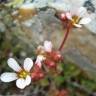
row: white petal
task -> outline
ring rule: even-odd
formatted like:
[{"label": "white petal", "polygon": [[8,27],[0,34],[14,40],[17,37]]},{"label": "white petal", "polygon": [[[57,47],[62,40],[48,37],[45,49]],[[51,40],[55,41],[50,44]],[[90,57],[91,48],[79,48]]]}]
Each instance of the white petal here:
[{"label": "white petal", "polygon": [[81,28],[83,26],[79,24],[74,24],[75,27]]},{"label": "white petal", "polygon": [[33,62],[31,58],[26,58],[24,61],[24,69],[29,72],[31,69],[33,65]]},{"label": "white petal", "polygon": [[43,55],[38,55],[36,61],[40,61],[41,62],[46,59]]},{"label": "white petal", "polygon": [[81,17],[85,15],[87,11],[86,8],[82,7],[80,7],[77,13],[79,17],[80,16]]},{"label": "white petal", "polygon": [[16,73],[6,72],[2,74],[1,75],[0,77],[1,81],[6,82],[10,82],[16,80],[18,78]]},{"label": "white petal", "polygon": [[36,63],[35,64],[39,66],[41,68],[42,67],[42,63],[40,61],[36,61]]},{"label": "white petal", "polygon": [[42,61],[46,59],[44,56],[40,55],[38,55],[35,63],[36,64],[41,68],[42,64]]},{"label": "white petal", "polygon": [[66,16],[69,20],[72,20],[72,16],[70,12],[68,12],[67,11]]},{"label": "white petal", "polygon": [[9,57],[8,62],[9,67],[13,69],[14,71],[18,72],[22,69],[21,68],[17,62],[14,60],[16,59],[10,58]]},{"label": "white petal", "polygon": [[47,52],[51,52],[52,50],[52,43],[49,41],[45,41],[44,44],[44,50]]},{"label": "white petal", "polygon": [[36,64],[41,68],[42,64],[40,60],[39,62],[38,58],[35,63]]},{"label": "white petal", "polygon": [[26,87],[27,86],[31,83],[31,77],[29,76],[27,76],[25,80]]},{"label": "white petal", "polygon": [[26,86],[25,80],[22,78],[18,79],[16,82],[16,86],[21,89],[24,89]]},{"label": "white petal", "polygon": [[87,24],[91,22],[91,19],[87,17],[84,18],[82,18],[79,23],[80,24]]}]

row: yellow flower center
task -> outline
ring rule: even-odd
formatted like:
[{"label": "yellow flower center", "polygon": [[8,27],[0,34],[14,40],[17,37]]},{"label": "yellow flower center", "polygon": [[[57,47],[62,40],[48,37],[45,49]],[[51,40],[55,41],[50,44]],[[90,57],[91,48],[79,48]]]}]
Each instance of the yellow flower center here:
[{"label": "yellow flower center", "polygon": [[28,74],[29,76],[29,72],[28,72],[24,70],[23,70],[19,72],[18,75],[19,78],[24,78],[25,79]]},{"label": "yellow flower center", "polygon": [[72,22],[73,26],[74,24],[78,24],[81,18],[77,16],[73,16],[72,18]]},{"label": "yellow flower center", "polygon": [[45,57],[46,57],[46,52],[42,49],[37,50],[39,49],[37,49],[36,53],[37,55],[41,55]]}]

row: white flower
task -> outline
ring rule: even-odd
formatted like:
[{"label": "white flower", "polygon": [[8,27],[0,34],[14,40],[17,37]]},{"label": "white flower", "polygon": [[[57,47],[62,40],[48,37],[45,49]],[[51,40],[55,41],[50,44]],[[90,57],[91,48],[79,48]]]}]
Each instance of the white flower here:
[{"label": "white flower", "polygon": [[8,61],[8,66],[14,70],[16,72],[11,73],[13,72],[6,72],[2,74],[1,75],[0,77],[1,81],[6,82],[10,82],[16,80],[16,86],[21,89],[23,89],[31,83],[31,80],[30,71],[33,66],[33,62],[30,58],[26,58],[24,61],[23,68],[19,66],[19,65],[13,58],[9,58]]},{"label": "white flower", "polygon": [[36,64],[41,68],[42,66],[42,61],[46,59],[43,55],[38,55],[35,63]]},{"label": "white flower", "polygon": [[67,19],[71,20],[73,25],[76,27],[83,27],[80,25],[87,24],[92,20],[88,17],[87,16],[87,10],[83,7],[81,7],[77,10],[73,9],[69,11],[71,12],[66,12],[66,15]]},{"label": "white flower", "polygon": [[51,41],[44,41],[44,45],[42,47],[41,45],[37,47],[39,48],[37,48],[38,54],[37,52],[38,55],[35,63],[40,67],[43,65],[40,63],[46,59],[46,52],[49,52],[49,54],[52,50],[52,45]]},{"label": "white flower", "polygon": [[45,41],[44,44],[44,50],[47,52],[51,52],[52,50],[52,45],[51,41]]},{"label": "white flower", "polygon": [[42,50],[46,52],[51,52],[52,50],[52,45],[51,41],[44,41],[44,45],[42,47],[41,45],[37,47],[39,48],[36,49],[41,50]]}]

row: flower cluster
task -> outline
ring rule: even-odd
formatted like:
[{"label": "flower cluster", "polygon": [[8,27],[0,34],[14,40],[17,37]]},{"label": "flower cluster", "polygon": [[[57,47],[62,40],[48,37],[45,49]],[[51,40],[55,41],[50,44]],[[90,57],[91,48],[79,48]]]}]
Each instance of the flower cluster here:
[{"label": "flower cluster", "polygon": [[50,68],[56,68],[56,63],[62,59],[62,57],[59,51],[54,51],[52,48],[52,43],[49,41],[45,41],[43,46],[38,46],[36,53],[43,57],[44,58],[46,59],[42,62]]},{"label": "flower cluster", "polygon": [[24,63],[21,68],[20,66],[16,61],[15,59],[11,58],[9,58],[7,64],[8,62],[8,66],[14,70],[14,72],[6,72],[2,74],[1,75],[0,77],[1,81],[6,82],[10,82],[16,80],[16,86],[21,89],[23,89],[27,86],[31,84],[31,81],[38,80],[44,77],[44,73],[42,69],[43,64],[47,65],[49,67],[56,67],[56,64],[55,63],[59,61],[61,58],[61,56],[59,52],[57,51],[53,51],[52,48],[52,43],[49,41],[45,41],[44,44],[44,46],[40,46],[38,47],[36,52],[38,53],[35,62],[32,62],[34,61],[30,58],[26,58],[24,61]]}]

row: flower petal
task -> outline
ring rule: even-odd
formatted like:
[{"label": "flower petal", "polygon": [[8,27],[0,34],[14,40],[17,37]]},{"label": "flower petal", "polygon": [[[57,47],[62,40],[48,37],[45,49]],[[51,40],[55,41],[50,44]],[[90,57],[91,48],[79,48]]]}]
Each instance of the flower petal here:
[{"label": "flower petal", "polygon": [[67,19],[72,20],[72,16],[70,12],[67,12],[66,15]]},{"label": "flower petal", "polygon": [[25,80],[25,83],[27,87],[31,82],[31,77],[28,75]]},{"label": "flower petal", "polygon": [[83,26],[79,24],[74,24],[75,27],[81,28]]},{"label": "flower petal", "polygon": [[77,13],[78,16],[80,17],[84,16],[87,12],[86,8],[84,7],[80,7]]},{"label": "flower petal", "polygon": [[10,82],[16,80],[18,78],[16,73],[6,72],[2,74],[1,75],[0,77],[1,81],[6,82]]},{"label": "flower petal", "polygon": [[49,41],[45,41],[44,44],[44,50],[47,52],[51,52],[52,50],[52,43]]},{"label": "flower petal", "polygon": [[33,62],[31,58],[26,58],[24,61],[24,69],[29,72],[31,69],[33,65]]},{"label": "flower petal", "polygon": [[22,69],[21,68],[17,62],[14,60],[16,59],[10,58],[9,57],[8,62],[9,67],[13,69],[14,71],[18,72]]},{"label": "flower petal", "polygon": [[25,80],[22,78],[18,79],[16,82],[16,86],[21,89],[24,89],[26,86]]},{"label": "flower petal", "polygon": [[84,18],[82,18],[79,23],[80,24],[87,24],[91,22],[91,19],[87,17]]},{"label": "flower petal", "polygon": [[44,56],[40,55],[38,55],[35,63],[36,64],[41,68],[42,64],[41,62],[46,59]]},{"label": "flower petal", "polygon": [[46,59],[43,55],[38,55],[36,61],[40,61],[41,62]]}]

